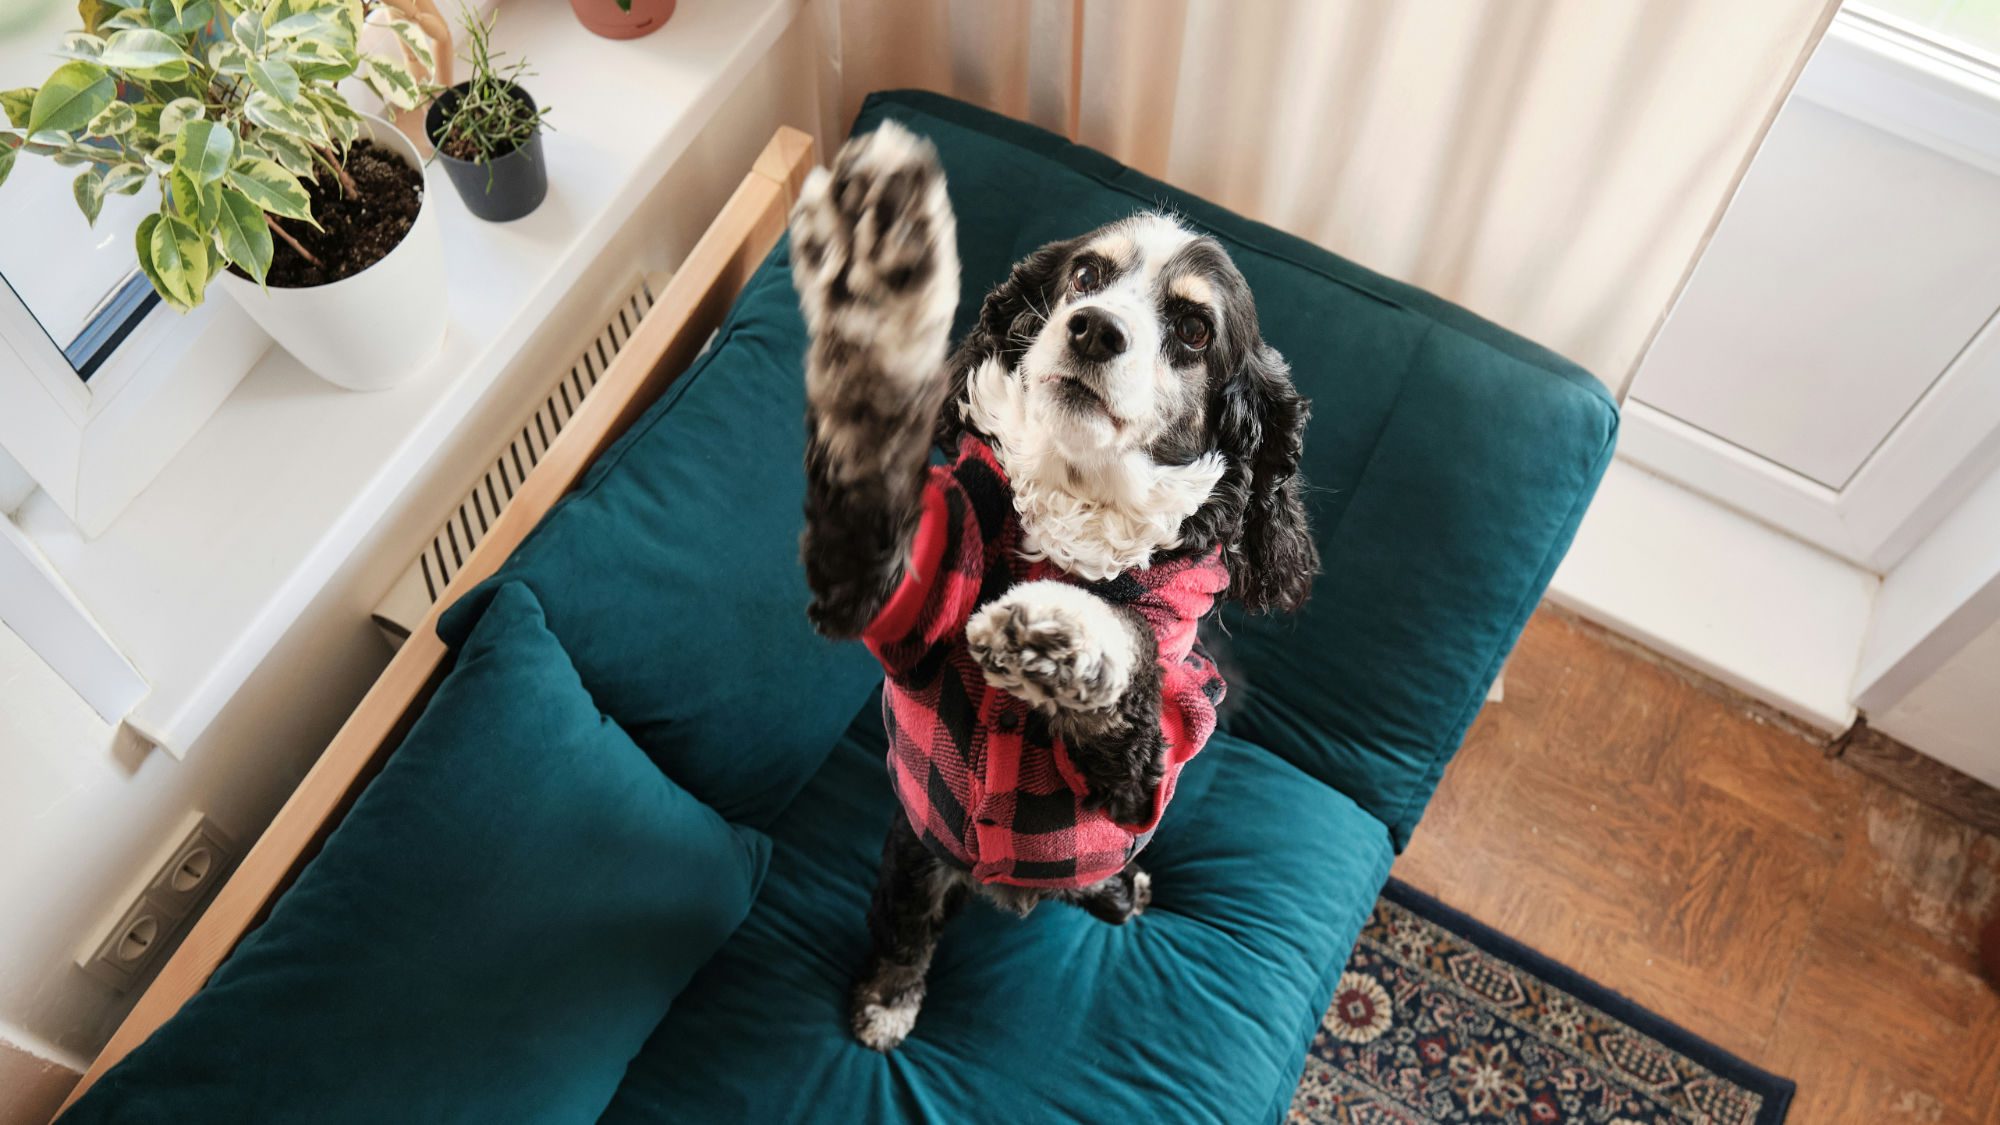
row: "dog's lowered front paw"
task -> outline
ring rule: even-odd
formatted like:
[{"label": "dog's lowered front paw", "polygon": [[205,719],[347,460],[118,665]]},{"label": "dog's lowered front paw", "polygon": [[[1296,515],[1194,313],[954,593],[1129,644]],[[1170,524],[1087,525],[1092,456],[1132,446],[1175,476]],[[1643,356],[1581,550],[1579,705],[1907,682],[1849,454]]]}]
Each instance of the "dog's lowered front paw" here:
[{"label": "dog's lowered front paw", "polygon": [[[830,169],[815,169],[808,175],[790,218],[794,283],[815,336],[843,340],[850,346],[942,346],[956,308],[959,266],[955,245],[955,223],[934,146],[893,122],[885,122],[875,130],[847,141]],[[902,368],[929,374],[932,365],[909,365],[884,364],[892,374]]]},{"label": "dog's lowered front paw", "polygon": [[1129,686],[1137,653],[1131,628],[1107,603],[1085,589],[1059,582],[1039,581],[1019,586],[975,613],[967,625],[967,644],[989,684],[1036,706],[1073,711],[1102,711],[1114,706]]}]

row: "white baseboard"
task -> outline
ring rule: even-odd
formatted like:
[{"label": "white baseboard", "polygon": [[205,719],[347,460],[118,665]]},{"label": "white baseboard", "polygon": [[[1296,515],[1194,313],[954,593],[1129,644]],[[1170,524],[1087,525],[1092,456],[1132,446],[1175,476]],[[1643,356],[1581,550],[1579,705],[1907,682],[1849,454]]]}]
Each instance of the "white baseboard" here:
[{"label": "white baseboard", "polygon": [[1833,735],[1848,728],[1857,713],[1849,699],[1879,579],[1874,575],[1621,459],[1615,460],[1548,594],[1554,602]]}]

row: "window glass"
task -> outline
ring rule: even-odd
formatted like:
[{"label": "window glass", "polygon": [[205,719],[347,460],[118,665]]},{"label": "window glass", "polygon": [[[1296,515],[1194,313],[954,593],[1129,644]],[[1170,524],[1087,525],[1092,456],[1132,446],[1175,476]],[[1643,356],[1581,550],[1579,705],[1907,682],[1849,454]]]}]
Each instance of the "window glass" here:
[{"label": "window glass", "polygon": [[[72,185],[79,171],[24,152],[0,190],[0,278],[85,379],[157,300],[137,272],[132,238],[140,219],[158,207],[158,188],[150,185],[135,196],[108,195],[95,227],[88,223],[74,201]],[[63,61],[51,53],[64,32],[79,26],[75,5],[71,0],[0,0],[0,90],[39,85]]]},{"label": "window glass", "polygon": [[2000,0],[1853,0],[1847,7],[1861,13],[1885,18],[1955,50],[1984,57],[2000,65]]}]

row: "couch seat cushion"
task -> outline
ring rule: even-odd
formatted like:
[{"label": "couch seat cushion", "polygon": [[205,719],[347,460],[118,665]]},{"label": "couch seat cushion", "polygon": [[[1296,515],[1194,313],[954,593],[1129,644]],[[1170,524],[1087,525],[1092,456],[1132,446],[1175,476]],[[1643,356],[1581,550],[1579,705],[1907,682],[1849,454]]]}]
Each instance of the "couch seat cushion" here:
[{"label": "couch seat cushion", "polygon": [[856,1045],[846,1030],[846,991],[866,952],[865,912],[894,803],[884,779],[885,744],[877,711],[865,710],[773,831],[771,874],[750,917],[682,995],[631,1068],[605,1122],[646,1122],[1145,1121],[1242,1123],[1275,1119],[1290,1095],[1308,1041],[1389,867],[1392,852],[1385,828],[1348,799],[1266,752],[1222,734],[1190,765],[1157,839],[1141,856],[1154,878],[1154,907],[1125,927],[1110,927],[1073,907],[1047,903],[1022,920],[975,902],[946,932],[931,973],[929,998],[911,1039],[887,1057]]},{"label": "couch seat cushion", "polygon": [[604,1109],[633,1056],[676,994],[747,913],[768,857],[768,840],[752,829],[734,828],[665,777],[593,704],[524,586],[502,587],[425,713],[299,879],[186,1007],[103,1078],[62,1120],[67,1125],[201,1122],[205,1125],[422,1122],[590,1122]]}]

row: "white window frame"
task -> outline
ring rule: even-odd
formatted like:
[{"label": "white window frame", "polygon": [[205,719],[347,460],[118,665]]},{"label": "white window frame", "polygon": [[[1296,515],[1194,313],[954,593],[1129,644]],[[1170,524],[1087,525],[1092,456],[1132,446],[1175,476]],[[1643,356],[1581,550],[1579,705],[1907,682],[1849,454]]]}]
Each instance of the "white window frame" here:
[{"label": "white window frame", "polygon": [[184,315],[159,304],[85,383],[18,297],[0,285],[0,445],[87,538],[100,534],[190,439],[264,352],[271,341],[233,301],[218,291],[202,307]]},{"label": "white window frame", "polygon": [[0,515],[0,625],[12,631],[107,722],[118,723],[148,694],[149,684],[84,608],[35,547],[4,515]]},{"label": "white window frame", "polygon": [[[1663,476],[1681,482],[1874,573],[1889,573],[2000,463],[2000,385],[1992,376],[2000,360],[2000,316],[1977,333],[1845,486],[1833,490],[1649,405],[1643,365],[1624,406],[1619,454]],[[1978,168],[2000,174],[2000,139],[1993,127],[2000,110],[2000,73],[1989,63],[1939,45],[1921,34],[1845,9],[1837,14],[1792,95]]]}]

